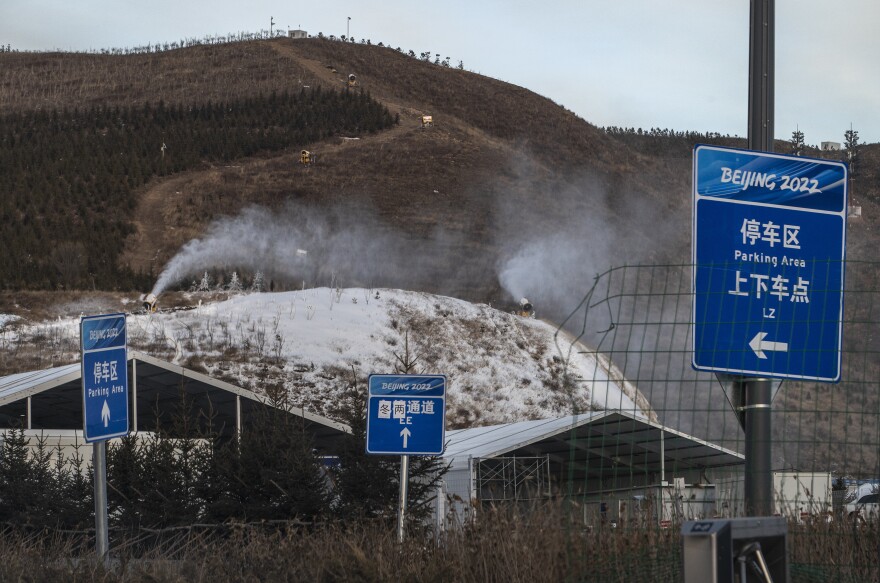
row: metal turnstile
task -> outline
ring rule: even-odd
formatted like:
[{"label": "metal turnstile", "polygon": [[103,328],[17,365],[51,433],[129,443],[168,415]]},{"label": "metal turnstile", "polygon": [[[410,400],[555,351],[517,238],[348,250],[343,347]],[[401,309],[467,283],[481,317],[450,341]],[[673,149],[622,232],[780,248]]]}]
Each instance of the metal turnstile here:
[{"label": "metal turnstile", "polygon": [[692,521],[682,524],[683,583],[788,583],[787,524],[783,517],[745,518]]}]

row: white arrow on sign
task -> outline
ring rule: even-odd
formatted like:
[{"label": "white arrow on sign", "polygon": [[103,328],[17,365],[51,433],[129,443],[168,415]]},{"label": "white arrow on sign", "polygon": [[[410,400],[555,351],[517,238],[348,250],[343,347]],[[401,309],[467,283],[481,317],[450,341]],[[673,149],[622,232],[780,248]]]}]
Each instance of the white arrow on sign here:
[{"label": "white arrow on sign", "polygon": [[408,446],[408,439],[411,435],[411,433],[408,428],[405,427],[400,433],[400,434],[403,438],[403,447],[405,450]]},{"label": "white arrow on sign", "polygon": [[763,340],[768,334],[764,332],[759,332],[751,341],[749,344],[750,348],[754,351],[757,357],[761,359],[766,359],[767,357],[764,353],[764,351],[771,351],[788,352],[788,344],[781,342],[772,342]]},{"label": "white arrow on sign", "polygon": [[111,415],[107,400],[105,399],[102,409],[101,414],[101,418],[103,422],[105,428],[108,427]]}]

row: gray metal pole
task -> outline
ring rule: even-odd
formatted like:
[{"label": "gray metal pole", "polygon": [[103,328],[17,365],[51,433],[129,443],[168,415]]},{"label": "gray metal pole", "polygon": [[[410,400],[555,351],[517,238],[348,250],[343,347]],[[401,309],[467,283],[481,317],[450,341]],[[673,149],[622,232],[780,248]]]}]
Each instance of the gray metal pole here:
[{"label": "gray metal pole", "polygon": [[772,492],[772,467],[771,462],[772,440],[771,412],[772,390],[772,382],[767,379],[746,379],[744,389],[746,403],[743,407],[743,421],[745,433],[745,458],[744,507],[747,516],[769,516],[773,515]]},{"label": "gray metal pole", "polygon": [[748,126],[748,146],[749,150],[773,151],[774,112],[775,56],[775,0],[751,0],[750,25]]},{"label": "gray metal pole", "polygon": [[402,454],[401,459],[400,486],[399,495],[398,528],[398,541],[403,544],[404,538],[405,510],[407,501],[408,479],[408,474],[409,456]]},{"label": "gray metal pole", "polygon": [[93,443],[94,490],[96,537],[96,552],[99,559],[106,565],[109,557],[108,512],[106,479],[106,441],[101,441]]},{"label": "gray metal pole", "polygon": [[[750,15],[749,102],[748,147],[752,150],[773,152],[775,60],[775,0],[751,0]],[[744,509],[748,516],[772,516],[772,469],[771,464],[772,430],[771,420],[772,382],[766,379],[742,378],[744,401],[742,421],[745,433],[745,464]]]}]

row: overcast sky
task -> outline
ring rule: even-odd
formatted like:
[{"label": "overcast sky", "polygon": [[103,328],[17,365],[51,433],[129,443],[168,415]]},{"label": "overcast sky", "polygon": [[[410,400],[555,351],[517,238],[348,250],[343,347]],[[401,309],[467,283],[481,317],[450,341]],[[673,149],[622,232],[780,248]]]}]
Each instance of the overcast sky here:
[{"label": "overcast sky", "polygon": [[[393,0],[323,0],[308,2],[201,0],[0,0],[0,43],[21,50],[83,50],[141,45],[213,34],[268,29],[273,16],[277,27],[306,29],[309,34],[344,35],[349,24],[350,35],[417,52],[430,51],[477,72],[522,86],[556,101],[596,125],[673,128],[747,135],[748,28],[749,0],[578,0],[549,2],[523,1],[451,0],[436,2]],[[880,142],[880,3],[876,0],[776,0],[776,138],[787,140],[798,125],[811,145],[827,140],[843,142],[843,132],[852,125],[863,142]]]}]

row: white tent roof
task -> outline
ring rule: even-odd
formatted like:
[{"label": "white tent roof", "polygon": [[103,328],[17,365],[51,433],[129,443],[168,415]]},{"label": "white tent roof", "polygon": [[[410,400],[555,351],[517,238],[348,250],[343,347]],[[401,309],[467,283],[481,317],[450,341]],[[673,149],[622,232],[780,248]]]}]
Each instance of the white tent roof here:
[{"label": "white tent roof", "polygon": [[[265,397],[231,384],[130,349],[128,355],[131,425],[133,429],[154,429],[160,421],[156,412],[161,414],[163,424],[169,423],[172,416],[169,412],[180,404],[183,391],[196,412],[210,412],[212,426],[223,435],[231,435],[243,420],[258,410],[272,405]],[[82,429],[82,397],[81,364],[75,363],[69,365],[0,377],[0,428],[21,425],[36,429]],[[303,419],[303,427],[313,435],[316,447],[331,454],[340,436],[350,432],[348,426],[298,408],[287,412]]]},{"label": "white tent roof", "polygon": [[610,466],[626,466],[635,471],[655,472],[660,470],[661,460],[670,468],[710,468],[738,465],[744,463],[744,456],[736,452],[688,435],[631,413],[620,411],[603,411],[565,417],[448,431],[444,459],[452,464],[453,469],[467,467],[469,458],[494,458],[504,456],[549,456],[558,463],[576,462],[588,475],[599,475]]}]

